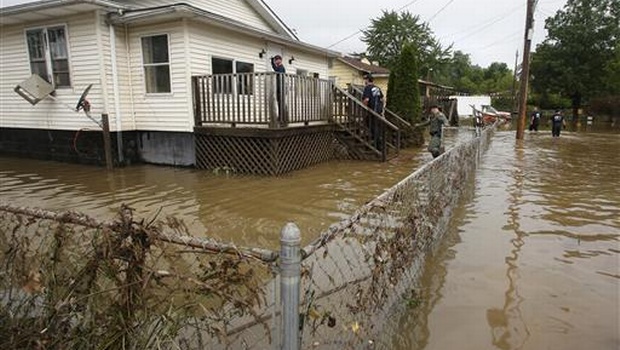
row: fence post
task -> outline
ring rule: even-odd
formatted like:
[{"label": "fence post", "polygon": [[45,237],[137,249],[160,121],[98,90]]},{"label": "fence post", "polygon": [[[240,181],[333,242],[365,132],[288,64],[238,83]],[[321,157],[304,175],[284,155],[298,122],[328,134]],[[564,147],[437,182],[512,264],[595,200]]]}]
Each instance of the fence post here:
[{"label": "fence post", "polygon": [[287,223],[283,228],[281,232],[281,248],[280,257],[281,279],[280,287],[281,289],[282,314],[282,350],[296,350],[300,349],[300,324],[299,315],[300,293],[300,283],[301,265],[300,246],[301,236],[299,228],[293,223]]}]

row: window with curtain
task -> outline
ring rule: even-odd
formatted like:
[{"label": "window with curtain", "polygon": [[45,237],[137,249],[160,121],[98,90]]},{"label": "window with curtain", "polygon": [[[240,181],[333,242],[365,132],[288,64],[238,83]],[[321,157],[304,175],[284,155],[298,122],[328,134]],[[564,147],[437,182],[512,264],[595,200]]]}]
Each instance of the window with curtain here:
[{"label": "window with curtain", "polygon": [[30,64],[32,74],[36,74],[52,84],[56,87],[71,87],[68,48],[66,30],[65,26],[57,26],[55,27],[39,28],[26,31],[26,37],[28,48]]},{"label": "window with curtain", "polygon": [[146,93],[171,93],[170,65],[168,41],[168,35],[162,35],[141,37]]}]

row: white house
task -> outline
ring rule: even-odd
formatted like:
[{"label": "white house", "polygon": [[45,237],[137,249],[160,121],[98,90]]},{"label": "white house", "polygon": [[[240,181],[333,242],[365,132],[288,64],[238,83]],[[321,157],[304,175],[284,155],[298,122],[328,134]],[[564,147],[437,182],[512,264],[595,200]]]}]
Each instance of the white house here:
[{"label": "white house", "polygon": [[[94,84],[88,95],[94,117],[104,113],[109,115],[116,160],[121,161],[133,158],[152,163],[183,165],[193,165],[195,161],[192,76],[229,73],[272,72],[269,58],[276,54],[282,55],[288,73],[296,73],[327,79],[329,62],[337,53],[299,41],[294,34],[262,0],[187,0],[180,2],[169,0],[43,0],[4,8],[0,12],[0,152],[64,159],[76,157],[76,132],[81,132],[80,137],[89,137],[89,130],[99,128],[83,115],[70,111],[67,105],[73,106],[86,86]],[[33,74],[37,74],[55,86],[55,97],[32,105],[15,93],[14,88]],[[101,134],[92,132],[91,143],[98,144]]]}]

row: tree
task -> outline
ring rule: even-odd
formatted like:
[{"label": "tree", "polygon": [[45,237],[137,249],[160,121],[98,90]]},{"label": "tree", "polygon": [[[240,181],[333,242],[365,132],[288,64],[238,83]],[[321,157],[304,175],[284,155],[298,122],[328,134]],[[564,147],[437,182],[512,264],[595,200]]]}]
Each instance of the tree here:
[{"label": "tree", "polygon": [[577,121],[578,111],[584,101],[591,97],[609,93],[609,83],[605,67],[611,67],[614,57],[620,34],[620,0],[568,0],[563,10],[558,11],[554,16],[547,19],[545,25],[548,35],[544,42],[537,46],[536,51],[532,57],[531,72],[533,77],[532,82],[532,90],[542,95],[550,95],[556,93],[570,98],[573,111],[573,119]]},{"label": "tree", "polygon": [[[418,55],[413,44],[406,43],[403,47],[401,53],[397,56],[397,60],[390,74],[387,97],[388,95],[387,107],[397,114],[403,117],[413,125],[421,122],[421,114],[420,95],[418,81],[419,72],[418,65]],[[407,133],[404,138],[407,145],[419,146],[423,144],[424,140],[422,130],[417,128],[411,131],[402,131]]]},{"label": "tree", "polygon": [[444,48],[434,36],[427,23],[423,23],[417,15],[413,15],[407,11],[400,13],[393,11],[384,11],[380,18],[372,20],[371,24],[363,33],[362,41],[366,43],[367,47],[366,54],[370,61],[375,61],[386,68],[393,69],[405,43],[409,43],[417,47],[417,60],[420,66],[420,72],[424,73],[432,69],[437,69],[449,60],[451,48]]}]

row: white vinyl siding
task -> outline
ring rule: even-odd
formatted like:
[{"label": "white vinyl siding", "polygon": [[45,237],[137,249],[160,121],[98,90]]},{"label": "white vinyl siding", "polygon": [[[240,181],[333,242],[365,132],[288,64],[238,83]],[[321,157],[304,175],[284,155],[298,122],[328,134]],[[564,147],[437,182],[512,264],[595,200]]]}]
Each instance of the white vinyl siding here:
[{"label": "white vinyl siding", "polygon": [[[74,107],[81,93],[90,84],[94,84],[88,96],[93,109],[93,114],[100,113],[103,105],[99,57],[93,13],[65,18],[58,18],[51,21],[30,23],[26,26],[4,26],[0,32],[2,48],[0,56],[0,127],[76,130],[82,128],[97,129],[96,125],[82,114],[72,112],[67,106]],[[70,67],[71,83],[71,88],[56,89],[56,101],[46,99],[33,106],[19,96],[13,91],[14,87],[29,77],[31,73],[25,34],[28,28],[56,26],[60,24],[65,26],[71,61]]]},{"label": "white vinyl siding", "polygon": [[130,3],[141,8],[154,7],[158,7],[171,4],[185,3],[209,12],[217,14],[265,31],[271,32],[275,32],[267,22],[244,0],[189,0],[185,1],[165,0],[128,0],[119,2]]},{"label": "white vinyl siding", "polygon": [[[119,26],[115,27],[116,40],[116,59],[118,86],[118,94],[119,98],[122,130],[135,130],[135,123],[133,115],[133,100],[132,102],[133,93],[131,85],[131,78],[133,74],[129,66],[129,58],[127,33],[124,27]],[[110,76],[110,91],[113,91],[113,83],[112,76]]]},{"label": "white vinyl siding", "polygon": [[[188,132],[193,130],[193,116],[190,112],[192,100],[189,78],[190,71],[186,64],[185,49],[184,26],[183,22],[170,22],[156,25],[131,28],[129,36],[129,44],[133,106],[136,130],[163,131],[184,131]],[[142,58],[142,37],[166,34],[168,38],[170,69],[170,76],[171,92],[163,94],[151,94],[146,92],[145,85],[145,79]]]},{"label": "white vinyl siding", "polygon": [[[283,57],[283,62],[287,70],[287,73],[295,74],[297,70],[302,70],[307,71],[309,77],[313,77],[315,73],[319,73],[319,78],[327,80],[329,75],[328,68],[328,58],[326,57],[314,54],[309,54],[294,48],[286,50],[286,54]],[[295,58],[292,64],[288,64],[291,57]]]},{"label": "white vinyl siding", "polygon": [[269,63],[269,58],[266,54],[260,59],[259,52],[266,47],[266,43],[260,40],[238,34],[233,34],[220,28],[212,27],[199,23],[190,23],[189,33],[190,35],[189,49],[190,57],[190,62],[192,69],[192,75],[199,75],[212,74],[211,61],[213,57],[230,59],[251,64],[254,66],[254,72],[265,72]]}]

